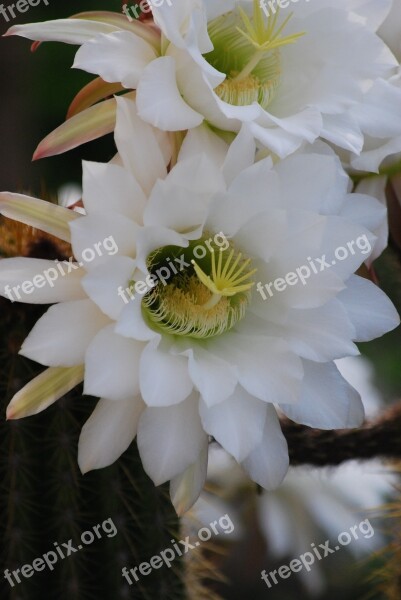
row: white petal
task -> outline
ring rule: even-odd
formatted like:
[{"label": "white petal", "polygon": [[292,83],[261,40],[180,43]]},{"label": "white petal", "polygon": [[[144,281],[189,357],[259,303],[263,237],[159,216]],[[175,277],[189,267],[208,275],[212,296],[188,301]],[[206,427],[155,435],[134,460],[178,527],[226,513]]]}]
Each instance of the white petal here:
[{"label": "white petal", "polygon": [[71,224],[71,236],[74,255],[79,262],[79,264],[89,270],[108,260],[112,256],[119,254],[134,257],[136,252],[136,237],[139,227],[133,221],[119,214],[102,213],[83,217]]},{"label": "white petal", "polygon": [[263,118],[258,121],[267,121],[262,125],[254,122],[250,124],[250,129],[256,139],[271,150],[281,158],[283,158],[296,151],[301,145],[306,140],[311,143],[319,136],[322,126],[322,119],[320,111],[315,106],[299,111],[299,113],[285,118],[279,119],[275,117],[270,113],[264,112]]},{"label": "white petal", "polygon": [[113,319],[117,319],[130,298],[126,290],[135,270],[136,263],[133,259],[123,256],[114,256],[105,262],[91,269],[87,275],[82,279],[82,286],[88,295],[106,315]]},{"label": "white petal", "polygon": [[203,399],[208,407],[212,406],[225,400],[232,395],[238,382],[238,375],[237,370],[226,361],[215,355],[207,349],[205,350],[198,346],[194,345],[193,349],[188,351],[189,360],[188,363],[189,374],[194,384],[199,391]]},{"label": "white petal", "polygon": [[0,195],[0,214],[6,217],[20,222],[55,236],[65,241],[70,242],[70,235],[69,224],[74,221],[82,217],[73,211],[49,202],[19,194],[3,192]]},{"label": "white petal", "polygon": [[[283,210],[272,209],[263,213],[253,216],[248,222],[243,225],[235,235],[234,239],[239,248],[243,248],[249,256],[258,257],[267,263],[276,251],[278,245],[282,240],[287,230],[287,212]],[[268,263],[265,270],[269,270]]]},{"label": "white petal", "polygon": [[248,393],[261,400],[272,403],[281,402],[292,402],[297,401],[303,372],[301,360],[290,349],[288,344],[282,339],[271,337],[230,333],[215,339],[214,352],[227,361],[237,369],[239,374],[239,383],[246,389]]},{"label": "white petal", "polygon": [[31,416],[40,413],[63,396],[70,391],[84,379],[84,367],[81,365],[67,368],[56,368],[52,367],[48,368],[22,388],[12,399],[7,408],[7,419],[18,419],[24,417]]},{"label": "white petal", "polygon": [[361,277],[355,275],[348,279],[346,289],[338,295],[338,300],[341,301],[356,331],[355,340],[363,342],[372,340],[381,336],[397,327],[400,322],[400,318],[394,306],[390,300],[380,288],[370,281]]},{"label": "white petal", "polygon": [[196,462],[188,467],[183,473],[173,478],[170,483],[170,496],[173,504],[178,515],[181,516],[190,509],[199,497],[206,481],[208,460],[208,441],[207,438]]},{"label": "white petal", "polygon": [[[146,226],[138,232],[136,246],[137,256],[136,256],[138,268],[142,270],[144,273],[148,273],[147,262],[147,258],[152,251],[165,246],[169,246],[188,247],[188,237],[178,233],[174,230],[157,226]],[[160,274],[158,276],[161,281]]]},{"label": "white petal", "polygon": [[280,192],[282,201],[288,209],[299,209],[316,212],[323,215],[337,214],[343,202],[348,189],[349,178],[344,171],[338,158],[334,156],[313,153],[309,154],[297,154],[289,157],[275,164],[275,172],[280,176]]},{"label": "white petal", "polygon": [[178,162],[195,156],[204,153],[208,156],[212,163],[220,167],[223,165],[228,149],[228,144],[216,134],[211,129],[207,124],[204,123],[198,127],[189,130],[184,139],[178,157]]},{"label": "white petal", "polygon": [[359,394],[341,375],[334,363],[317,363],[309,361],[304,361],[304,378],[299,402],[295,405],[280,405],[280,409],[293,421],[311,427],[328,430],[359,427],[364,421],[364,408]]},{"label": "white petal", "polygon": [[253,135],[246,124],[244,124],[233,142],[230,146],[223,166],[223,173],[228,186],[230,185],[240,172],[253,165],[255,160],[256,146]]},{"label": "white petal", "polygon": [[217,440],[229,454],[230,454],[239,462],[245,459],[250,453],[261,441],[263,434],[267,405],[246,392],[241,386],[237,386],[233,394],[226,400],[212,407],[208,407],[204,401],[200,401],[200,413],[203,426],[206,432]]},{"label": "white petal", "polygon": [[[189,129],[196,127],[202,123],[204,116],[192,109],[183,99],[177,86],[176,75],[176,66],[174,58],[169,56],[164,56],[150,63],[144,70],[137,89],[137,103],[139,116],[145,121],[160,129],[167,131],[177,131]],[[163,93],[159,94],[162,88]]]},{"label": "white petal", "polygon": [[70,367],[84,364],[86,348],[98,332],[109,323],[109,319],[96,307],[91,300],[77,300],[79,301],[65,302],[52,306],[38,321],[22,345],[20,354],[44,365],[55,367]]},{"label": "white petal", "polygon": [[[366,195],[361,193],[353,193],[348,195],[341,211],[341,216],[356,224],[361,224],[377,236],[372,250],[363,235],[360,239],[356,239],[357,249],[354,245],[354,250],[358,250],[358,244],[362,244],[362,250],[366,253],[365,261],[369,264],[378,257],[387,246],[388,238],[388,230],[387,211],[385,202],[380,202],[380,194],[377,200],[372,191],[380,192],[380,180],[383,178],[371,178],[379,180],[373,188],[369,185],[370,195]],[[367,188],[369,184],[366,183],[363,187]],[[363,188],[360,184],[359,189]]]},{"label": "white petal", "polygon": [[303,142],[303,139],[291,133],[282,130],[278,127],[264,127],[252,121],[249,126],[250,130],[257,141],[276,155],[281,158],[284,158],[293,153],[301,147]]},{"label": "white petal", "polygon": [[112,400],[124,400],[136,396],[139,392],[139,364],[141,353],[143,349],[143,344],[130,339],[124,338],[114,333],[113,325],[109,325],[100,331],[95,337],[87,349],[85,360],[85,376],[84,393],[90,395],[101,397],[106,397]]},{"label": "white petal", "polygon": [[166,180],[159,180],[153,189],[144,214],[144,225],[165,227],[176,231],[186,233],[196,229],[203,225],[206,217],[206,207],[211,195],[224,189],[224,180],[220,171],[204,153],[192,158],[179,162],[172,170]]},{"label": "white petal", "polygon": [[153,407],[163,406],[167,406],[180,403],[188,397],[193,388],[193,384],[189,376],[188,369],[188,359],[182,356],[178,356],[171,353],[167,343],[160,343],[160,340],[156,339],[148,343],[142,354],[140,364],[140,387],[142,396],[146,404]]},{"label": "white petal", "polygon": [[158,334],[146,324],[142,314],[141,297],[137,295],[123,308],[115,327],[115,332],[124,337],[131,338],[141,341],[146,341],[154,339],[152,338],[160,339],[160,334]]},{"label": "white petal", "polygon": [[[345,112],[344,114],[338,115],[324,115],[323,125],[321,133],[322,138],[340,147],[359,155],[363,147],[364,137],[355,118]],[[358,105],[358,111],[360,106]]]},{"label": "white petal", "polygon": [[89,215],[106,212],[117,213],[122,215],[140,224],[142,223],[143,213],[146,202],[146,198],[140,186],[133,175],[128,171],[118,165],[83,161],[83,197],[85,208]]},{"label": "white petal", "polygon": [[230,237],[236,234],[240,227],[255,215],[265,212],[270,208],[280,208],[279,183],[278,176],[271,169],[271,159],[266,159],[241,172],[234,180],[226,195],[218,196],[211,204],[206,226],[212,231],[223,231],[226,236]]},{"label": "white petal", "polygon": [[86,295],[81,285],[81,279],[85,272],[82,268],[74,269],[71,264],[61,263],[50,260],[18,257],[17,258],[0,259],[0,295],[11,300],[33,304],[46,304],[86,298]]},{"label": "white petal", "polygon": [[109,33],[119,30],[116,26],[105,23],[94,21],[79,19],[58,19],[58,20],[20,25],[14,26],[8,30],[7,35],[16,35],[36,41],[57,41],[69,44],[82,44],[99,34],[104,33]]},{"label": "white petal", "polygon": [[220,169],[204,151],[198,155],[185,160],[179,161],[170,171],[166,181],[171,182],[174,186],[184,188],[189,192],[210,195],[219,191],[224,191],[226,188],[225,182]]},{"label": "white petal", "polygon": [[202,427],[199,415],[197,395],[194,394],[184,402],[174,406],[159,408],[146,408],[139,421],[137,438],[138,446],[144,469],[155,484],[159,485],[175,477],[180,474],[197,461],[200,453],[204,447],[207,437]]},{"label": "white petal", "polygon": [[144,404],[139,397],[117,402],[105,398],[100,399],[92,414],[83,427],[79,438],[78,455],[78,462],[81,472],[84,474],[92,470],[107,467],[115,462],[128,448],[136,435],[139,418],[144,408]]},{"label": "white petal", "polygon": [[149,194],[155,183],[158,178],[164,179],[167,173],[166,168],[165,158],[152,127],[142,121],[138,116],[135,102],[121,97],[116,97],[117,107],[117,111],[115,135],[115,141],[125,168],[129,170],[135,177],[141,186],[145,194]]},{"label": "white petal", "polygon": [[354,169],[374,173],[379,173],[379,170],[382,163],[387,157],[398,154],[401,150],[401,136],[400,136],[383,141],[377,148],[369,150],[363,151],[360,156],[351,156],[351,165]]},{"label": "white petal", "polygon": [[401,101],[401,89],[397,86],[389,82],[382,79],[377,79],[367,92],[364,98],[364,103],[354,109],[355,115],[363,132],[373,138],[381,138],[379,139],[398,137],[401,133],[401,117],[399,108]]},{"label": "white petal", "polygon": [[135,34],[127,31],[119,31],[112,33],[99,35],[85,43],[78,51],[72,68],[78,68],[100,76],[107,82],[120,82],[126,88],[136,88],[142,72],[148,63],[157,58],[157,54],[152,46]]},{"label": "white petal", "polygon": [[356,337],[356,331],[342,303],[338,299],[334,299],[320,307],[303,310],[292,310],[288,312],[285,325],[278,327],[276,334],[285,337],[294,352],[305,358],[319,362],[325,362],[346,356],[358,355],[359,351],[353,342]]},{"label": "white petal", "polygon": [[273,406],[267,405],[267,413],[265,419],[263,436],[260,442],[246,458],[242,463],[242,465],[252,479],[254,481],[267,490],[273,490],[281,484],[288,470],[289,464],[288,448],[286,440],[282,433],[277,415]]}]

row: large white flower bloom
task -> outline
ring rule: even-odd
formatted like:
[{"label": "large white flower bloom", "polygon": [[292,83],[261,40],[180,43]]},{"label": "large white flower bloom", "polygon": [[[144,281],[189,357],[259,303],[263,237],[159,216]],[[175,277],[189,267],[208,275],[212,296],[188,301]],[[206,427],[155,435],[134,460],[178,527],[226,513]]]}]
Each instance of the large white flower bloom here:
[{"label": "large white flower bloom", "polygon": [[306,142],[312,142],[320,137],[356,155],[363,149],[364,137],[375,131],[383,138],[394,123],[383,116],[376,122],[375,102],[365,96],[371,89],[393,108],[392,92],[380,83],[394,74],[398,62],[375,32],[390,10],[392,0],[325,0],[291,3],[290,7],[274,13],[271,4],[248,0],[237,2],[233,0],[175,0],[153,8],[154,19],[162,34],[160,39],[153,25],[134,23],[111,13],[83,14],[77,19],[13,26],[8,33],[39,40],[57,40],[81,45],[74,66],[99,75],[107,82],[119,82],[126,88],[136,88],[139,114],[142,119],[165,131],[178,131],[194,128],[205,120],[215,128],[237,133],[245,122],[258,142],[281,157],[287,156]]},{"label": "large white flower bloom", "polygon": [[[374,284],[353,274],[372,250],[386,212],[382,205],[371,197],[348,193],[349,182],[336,157],[312,153],[295,155],[273,167],[270,158],[254,163],[255,145],[245,128],[229,148],[202,127],[188,134],[175,167],[166,175],[166,160],[152,128],[139,119],[134,101],[119,98],[115,139],[120,156],[110,164],[84,163],[83,188],[85,215],[9,193],[0,194],[1,213],[27,220],[68,240],[70,234],[76,265],[69,276],[56,278],[52,288],[31,289],[24,284],[54,262],[20,258],[6,259],[0,262],[0,278],[2,285],[21,286],[22,301],[57,303],[40,319],[22,346],[22,354],[51,368],[14,397],[8,409],[9,418],[33,414],[49,405],[70,387],[84,378],[84,393],[102,398],[82,432],[79,447],[79,462],[83,472],[111,464],[136,437],[145,470],[157,485],[172,479],[172,497],[179,510],[191,504],[202,487],[206,469],[208,436],[213,436],[262,487],[269,488],[279,485],[288,467],[288,454],[274,405],[295,421],[319,428],[359,427],[365,413],[358,393],[342,378],[333,361],[341,356],[358,354],[354,341],[372,339],[395,327],[399,319],[390,301]],[[111,235],[116,243],[115,253],[96,255],[87,263],[88,248],[95,248]],[[298,267],[315,264],[316,272],[303,284],[293,278]],[[271,296],[262,285],[276,280],[277,288]]]}]

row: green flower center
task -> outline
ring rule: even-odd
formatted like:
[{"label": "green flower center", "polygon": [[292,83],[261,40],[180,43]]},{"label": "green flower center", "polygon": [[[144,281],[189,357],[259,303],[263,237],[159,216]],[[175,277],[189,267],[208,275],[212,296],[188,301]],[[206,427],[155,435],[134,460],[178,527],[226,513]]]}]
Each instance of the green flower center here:
[{"label": "green flower center", "polygon": [[253,14],[250,18],[241,8],[219,17],[211,22],[208,27],[209,35],[214,46],[214,50],[205,55],[206,60],[219,71],[226,74],[227,79],[214,90],[222,100],[234,105],[247,105],[257,102],[266,109],[274,97],[281,80],[281,57],[280,48],[285,45],[295,43],[304,33],[299,33],[281,37],[281,34],[291,17],[292,13],[280,24],[278,23],[279,15],[279,10],[273,15],[266,18],[258,0],[254,0],[253,7]]},{"label": "green flower center", "polygon": [[236,323],[244,317],[254,283],[252,278],[256,270],[252,268],[250,259],[246,258],[226,240],[224,246],[216,244],[212,237],[205,236],[198,240],[191,242],[186,249],[175,246],[169,246],[157,249],[148,256],[147,266],[156,284],[142,299],[142,312],[149,326],[159,332],[196,338],[208,338],[220,335],[234,327]]}]

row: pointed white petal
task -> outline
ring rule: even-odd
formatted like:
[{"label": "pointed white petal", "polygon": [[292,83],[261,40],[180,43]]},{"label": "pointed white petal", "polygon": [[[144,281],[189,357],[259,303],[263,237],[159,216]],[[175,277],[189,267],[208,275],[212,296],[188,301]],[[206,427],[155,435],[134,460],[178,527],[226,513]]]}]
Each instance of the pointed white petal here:
[{"label": "pointed white petal", "polygon": [[348,192],[349,178],[344,171],[338,158],[331,155],[312,153],[308,154],[297,154],[289,157],[275,164],[275,172],[279,174],[281,201],[287,209],[311,211],[324,215],[337,214],[339,208],[344,202],[345,196]]},{"label": "pointed white petal", "polygon": [[343,305],[356,331],[355,340],[363,342],[377,338],[394,329],[400,324],[400,318],[394,306],[390,300],[380,288],[370,281],[361,277],[355,275],[346,281],[347,288],[338,294],[338,299]]},{"label": "pointed white petal", "polygon": [[124,337],[131,338],[141,341],[148,341],[155,338],[159,340],[161,336],[148,326],[143,317],[141,302],[141,296],[136,295],[123,309],[119,317],[115,328],[115,332]]},{"label": "pointed white petal", "polygon": [[294,405],[286,405],[280,404],[280,408],[291,420],[308,426],[327,430],[359,427],[364,421],[364,408],[359,394],[341,375],[334,363],[317,363],[309,361],[304,361],[304,378],[299,402]]},{"label": "pointed white petal", "polygon": [[188,358],[172,354],[167,344],[156,339],[148,343],[142,354],[140,362],[140,388],[143,399],[148,406],[167,406],[180,403],[188,397],[193,388],[193,384],[189,376],[188,369]]},{"label": "pointed white petal", "polygon": [[83,217],[71,224],[71,241],[75,257],[86,270],[89,270],[108,260],[115,255],[122,255],[134,257],[136,252],[136,237],[139,226],[129,219],[119,214],[103,213]]},{"label": "pointed white petal", "polygon": [[225,141],[212,131],[210,127],[204,123],[198,127],[189,130],[185,137],[180,150],[178,158],[179,162],[188,158],[204,153],[208,156],[212,163],[219,167],[223,165],[229,146]]},{"label": "pointed white petal", "polygon": [[22,345],[20,354],[44,365],[54,367],[70,367],[84,364],[86,348],[98,331],[109,324],[110,320],[96,307],[91,300],[77,300],[79,301],[65,302],[52,306],[38,321]]},{"label": "pointed white petal", "polygon": [[106,467],[114,463],[128,448],[136,435],[139,418],[145,406],[139,396],[118,402],[104,398],[100,399],[94,411],[82,429],[79,441],[78,452],[78,463],[82,473],[84,474],[92,470]]},{"label": "pointed white petal", "polygon": [[208,440],[206,438],[202,449],[196,462],[188,467],[185,471],[171,480],[170,485],[170,497],[178,516],[182,516],[186,512],[192,507],[199,497],[206,481],[208,460]]},{"label": "pointed white petal", "polygon": [[269,403],[284,402],[297,402],[303,373],[302,362],[283,339],[272,337],[229,333],[215,339],[213,348],[217,355],[226,360],[238,370],[239,376],[239,383],[254,397]]},{"label": "pointed white petal", "polygon": [[242,128],[229,148],[223,167],[223,172],[227,185],[231,185],[234,179],[244,170],[254,164],[256,151],[256,146],[254,138],[247,124],[243,124]]},{"label": "pointed white petal", "polygon": [[167,179],[158,181],[153,189],[144,213],[144,225],[166,227],[178,232],[189,232],[202,226],[205,220],[207,205],[212,195],[225,189],[224,180],[220,171],[204,153],[180,162],[171,170]]},{"label": "pointed white petal", "polygon": [[239,462],[245,459],[249,454],[262,440],[267,406],[266,404],[247,393],[241,386],[237,386],[232,396],[209,409],[202,399],[200,403],[200,413],[204,430],[216,439],[223,447],[230,454]]},{"label": "pointed white petal", "polygon": [[242,465],[252,479],[254,481],[267,490],[273,490],[281,484],[288,470],[289,465],[288,448],[286,440],[282,433],[279,421],[275,410],[273,406],[267,406],[267,412],[264,425],[263,437],[261,441],[247,457],[242,463]]},{"label": "pointed white petal", "polygon": [[120,336],[115,333],[113,325],[109,325],[100,331],[91,342],[87,350],[85,360],[85,375],[84,394],[108,398],[119,401],[134,397],[139,394],[139,363],[143,344]]},{"label": "pointed white petal", "polygon": [[[90,141],[97,139],[113,131],[116,123],[116,114],[117,106],[115,97],[110,99],[102,101],[71,117],[43,139],[38,146],[33,157],[34,160],[56,155],[70,150]],[[132,96],[136,92],[131,92],[124,95],[128,98]]]},{"label": "pointed white petal", "polygon": [[73,211],[49,202],[19,194],[4,192],[0,192],[0,213],[4,216],[41,230],[68,242],[70,241],[70,236],[69,223],[80,218],[80,215]]},{"label": "pointed white petal", "polygon": [[85,43],[77,52],[74,63],[72,68],[78,68],[100,76],[107,82],[121,82],[124,87],[136,89],[142,73],[147,64],[157,58],[156,50],[145,41],[131,32],[125,31],[98,35]]},{"label": "pointed white petal", "polygon": [[114,26],[116,30],[126,30],[132,32],[146,41],[154,47],[157,52],[160,52],[160,33],[155,29],[142,22],[133,19],[129,20],[126,15],[113,11],[100,11],[85,11],[74,15],[70,18],[99,22]]},{"label": "pointed white petal", "polygon": [[84,43],[99,34],[104,33],[110,33],[118,30],[118,27],[105,23],[79,19],[58,19],[58,20],[20,25],[13,26],[7,32],[6,36],[15,35],[27,38],[34,41],[57,41],[69,44],[79,45]]},{"label": "pointed white petal", "polygon": [[[346,356],[359,355],[359,350],[353,342],[356,338],[356,330],[347,314],[345,307],[338,299],[334,298],[322,306],[313,309],[297,310],[296,309],[288,311],[285,324],[271,327],[278,336],[285,338],[294,352],[301,357],[318,362],[326,362]],[[285,397],[282,401],[286,402]]]},{"label": "pointed white petal", "polygon": [[12,399],[7,408],[7,419],[18,419],[24,417],[31,416],[40,413],[71,390],[83,380],[84,376],[84,368],[82,365],[68,368],[57,368],[51,367],[36,377],[20,390]]},{"label": "pointed white petal", "polygon": [[207,406],[210,407],[223,401],[230,397],[233,393],[238,382],[238,374],[236,369],[225,360],[215,355],[207,349],[205,350],[199,346],[194,345],[193,349],[185,352],[189,357],[188,364],[188,370],[193,383],[200,393]]},{"label": "pointed white petal", "polygon": [[159,485],[175,477],[185,471],[188,467],[196,462],[207,438],[201,424],[198,409],[198,395],[194,394],[185,401],[175,406],[159,408],[146,408],[139,421],[137,438],[138,446],[144,469],[155,484]]},{"label": "pointed white petal", "polygon": [[11,300],[33,304],[46,304],[86,298],[86,295],[81,285],[81,281],[85,271],[81,268],[75,268],[68,262],[57,263],[51,260],[18,257],[17,258],[0,259],[0,295]]},{"label": "pointed white petal", "polygon": [[115,134],[115,141],[124,166],[127,169],[133,174],[147,196],[153,187],[158,178],[164,179],[167,173],[165,159],[155,134],[151,126],[141,120],[138,115],[136,105],[134,101],[119,97],[116,97],[117,111]]},{"label": "pointed white petal", "polygon": [[116,213],[120,214],[140,224],[142,223],[143,213],[146,202],[146,197],[136,179],[130,172],[118,165],[83,161],[83,201],[88,214],[90,215],[107,212]]},{"label": "pointed white petal", "polygon": [[[137,90],[138,115],[145,121],[162,130],[169,131],[179,131],[194,128],[201,124],[204,119],[203,115],[191,108],[183,99],[177,86],[176,75],[176,64],[174,58],[169,56],[165,56],[153,61],[144,69]],[[163,88],[163,94],[158,93]]]},{"label": "pointed white petal", "polygon": [[[223,231],[229,237],[235,235],[246,222],[254,216],[273,208],[280,208],[279,179],[275,172],[271,168],[271,159],[265,159],[238,174],[231,185],[226,195],[218,196],[211,204],[207,223],[207,227],[212,231]],[[243,202],[245,197],[247,201]]]},{"label": "pointed white petal", "polygon": [[[368,178],[365,183],[361,182],[359,186],[359,190],[365,189],[370,190],[365,193],[359,193],[355,192],[348,195],[341,211],[341,216],[356,224],[361,224],[374,234],[377,238],[371,246],[363,235],[355,239],[356,245],[353,246],[353,251],[358,252],[361,247],[365,255],[365,260],[368,265],[379,256],[387,246],[388,242],[388,224],[385,195],[385,190],[386,178],[376,177],[374,178]],[[369,179],[373,180],[370,186]]]},{"label": "pointed white petal", "polygon": [[97,266],[89,271],[82,281],[82,286],[93,302],[107,315],[113,319],[117,319],[126,305],[130,298],[126,290],[129,286],[129,283],[132,279],[136,264],[134,260],[125,256],[114,256],[105,262]]}]

